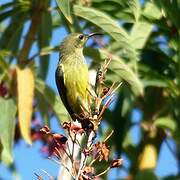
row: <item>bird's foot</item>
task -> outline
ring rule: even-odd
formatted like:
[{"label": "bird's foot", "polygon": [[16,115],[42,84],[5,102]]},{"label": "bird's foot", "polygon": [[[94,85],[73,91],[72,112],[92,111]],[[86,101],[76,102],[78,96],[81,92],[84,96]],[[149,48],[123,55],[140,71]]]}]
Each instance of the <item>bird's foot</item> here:
[{"label": "bird's foot", "polygon": [[87,114],[85,115],[84,113],[78,114],[75,113],[71,115],[71,116],[74,121],[77,120],[81,123],[82,127],[85,131],[89,130],[93,130],[94,128],[94,126],[92,122],[91,123],[91,119],[89,115]]}]

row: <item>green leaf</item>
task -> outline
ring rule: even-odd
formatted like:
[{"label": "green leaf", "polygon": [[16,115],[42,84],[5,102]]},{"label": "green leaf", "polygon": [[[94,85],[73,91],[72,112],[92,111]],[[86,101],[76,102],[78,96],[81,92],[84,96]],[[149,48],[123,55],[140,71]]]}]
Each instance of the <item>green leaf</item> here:
[{"label": "green leaf", "polygon": [[19,8],[12,8],[14,9],[10,10],[4,12],[0,14],[0,22],[4,20],[9,17],[13,16],[13,15],[17,14],[17,11],[19,14],[18,9]]},{"label": "green leaf", "polygon": [[70,11],[70,1],[68,0],[56,0],[58,6],[60,10],[68,21],[72,24],[73,22]]},{"label": "green leaf", "polygon": [[15,104],[13,100],[11,99],[4,99],[0,98],[0,133],[0,141],[2,145],[3,149],[2,148],[1,158],[2,162],[6,164],[7,165],[11,164],[13,162],[13,158],[12,151],[14,139],[15,127],[16,120],[15,119],[16,111],[17,109]]},{"label": "green leaf", "polygon": [[119,43],[119,47],[124,49],[127,52],[125,52],[128,56],[134,60],[136,60],[138,59],[137,54],[134,48],[131,43],[130,38],[130,37],[126,31],[121,27],[118,24],[118,23],[109,16],[102,12],[92,8],[84,7],[77,5],[74,6],[74,11],[75,15],[79,16],[93,23],[104,30],[105,31],[109,34]]},{"label": "green leaf", "polygon": [[152,30],[153,26],[152,24],[145,22],[138,22],[136,23],[135,23],[132,29],[131,34],[131,39],[132,39],[131,41],[133,45],[136,49],[142,49],[144,46]]},{"label": "green leaf", "polygon": [[[120,78],[121,79],[127,82],[130,86],[130,87],[134,94],[138,96],[139,95],[143,95],[143,86],[140,80],[137,75],[138,74],[136,74],[132,71],[128,65],[127,65],[119,58],[115,56],[113,56],[112,59],[113,59],[112,63],[110,63],[109,69],[113,71],[113,72],[118,78],[120,82]],[[114,78],[113,80],[115,80]]]},{"label": "green leaf", "polygon": [[[48,12],[44,12],[41,19],[41,23],[39,28],[38,37],[38,41],[39,51],[45,47],[47,47],[49,46],[52,34],[52,22],[51,13],[47,11]],[[46,56],[40,56],[40,67],[39,65],[40,70],[40,74],[43,79],[45,79],[47,75],[48,71],[49,63],[49,55],[44,55]]]},{"label": "green leaf", "polygon": [[144,87],[153,86],[155,87],[168,88],[168,84],[165,80],[161,79],[154,79],[153,77],[149,79],[146,79],[146,78],[142,80]]},{"label": "green leaf", "polygon": [[99,10],[104,12],[108,14],[111,14],[111,16],[116,17],[122,20],[128,21],[128,23],[130,19],[133,23],[134,22],[134,18],[126,1],[123,0],[119,1],[113,0],[109,1],[105,0],[103,1],[99,1],[93,0],[92,2],[94,7]]},{"label": "green leaf", "polygon": [[142,14],[146,19],[153,20],[157,20],[161,18],[162,16],[162,11],[158,8],[156,4],[151,2],[146,2],[144,9],[142,12]]},{"label": "green leaf", "polygon": [[166,17],[170,18],[170,19],[173,23],[179,30],[180,27],[180,20],[179,16],[180,8],[180,1],[178,0],[164,0],[166,1],[158,0],[154,0],[153,2],[158,5],[159,8],[164,12]]},{"label": "green leaf", "polygon": [[9,51],[5,50],[0,50],[0,69],[7,70],[8,70],[9,66],[10,65],[6,62],[4,58],[7,56],[9,56],[11,53]]},{"label": "green leaf", "polygon": [[17,52],[20,42],[22,34],[23,28],[24,23],[27,18],[28,17],[24,14],[19,14],[17,15],[12,17],[10,22],[8,26],[3,33],[0,39],[0,48],[3,49],[7,49],[12,50],[12,51],[17,53]]},{"label": "green leaf", "polygon": [[59,46],[50,46],[42,48],[40,52],[40,56],[48,55],[55,51],[59,52]]},{"label": "green leaf", "polygon": [[[142,49],[145,45],[145,44],[149,37],[150,33],[151,33],[154,26],[152,23],[145,20],[143,20],[136,22],[133,26],[131,32],[131,36],[133,47],[136,49]],[[152,3],[148,2],[145,5],[145,7],[142,13],[144,14],[142,15],[151,20],[157,20],[161,18],[162,17],[162,13],[161,12],[157,7],[157,6]]]},{"label": "green leaf", "polygon": [[49,106],[45,106],[46,103],[47,105],[47,102],[43,95],[38,92],[40,91],[36,91],[36,95],[37,101],[38,102],[37,107],[40,113],[41,113],[42,119],[44,122],[44,124],[48,126],[49,127],[50,127],[49,124],[50,124],[49,119]]},{"label": "green leaf", "polygon": [[135,177],[134,180],[145,180],[143,179],[150,180],[158,180],[158,179],[153,171],[154,170],[148,169],[147,170],[139,171]]},{"label": "green leaf", "polygon": [[1,12],[7,9],[8,8],[9,8],[17,4],[17,2],[13,1],[15,2],[11,2],[0,5],[0,12]]},{"label": "green leaf", "polygon": [[141,65],[143,64],[139,65],[139,70],[140,70],[143,77],[142,81],[145,88],[149,86],[159,87],[166,88],[169,90],[171,90],[173,93],[178,94],[178,92],[177,88],[169,77],[166,76],[159,73],[153,69],[152,69],[149,67],[145,65]]},{"label": "green leaf", "polygon": [[[14,15],[18,15],[24,12],[28,12],[30,9],[32,4],[31,1],[27,0],[22,0],[16,1],[14,0],[14,2],[8,3],[6,3],[1,6],[0,7],[0,22],[4,20],[9,17],[13,17]],[[24,13],[23,15],[25,15]]]},{"label": "green leaf", "polygon": [[66,110],[64,106],[61,101],[60,97],[57,95],[55,93],[52,89],[41,80],[39,79],[37,79],[36,82],[36,92],[37,90],[39,94],[40,93],[47,103],[46,105],[46,103],[43,105],[47,106],[47,104],[49,105],[57,117],[60,121],[60,122],[67,121],[69,118]]},{"label": "green leaf", "polygon": [[155,126],[165,129],[168,129],[172,131],[173,132],[176,130],[177,126],[177,125],[176,121],[171,118],[172,117],[164,116],[166,117],[161,117],[156,119],[154,123]]},{"label": "green leaf", "polygon": [[[112,71],[110,72],[113,74],[108,74],[106,77],[107,80],[120,82],[121,81],[123,80],[129,84],[131,89],[135,95],[143,95],[143,87],[142,83],[135,72],[133,72],[131,68],[126,64],[125,64],[123,60],[117,56],[111,54],[112,61],[111,62],[108,69]],[[110,54],[108,51],[104,50],[98,50],[90,48],[89,48],[85,50],[85,54],[88,55],[93,54],[94,60],[98,61],[106,59]]]},{"label": "green leaf", "polygon": [[128,147],[128,146],[132,146],[133,144],[132,134],[131,129],[130,130],[129,129],[127,133],[126,131],[126,134],[124,138],[123,143],[122,145],[124,149]]},{"label": "green leaf", "polygon": [[9,83],[9,64],[7,63],[5,58],[7,57],[5,56],[10,56],[11,53],[9,51],[5,50],[0,50],[0,82],[2,81],[6,81],[4,82]]},{"label": "green leaf", "polygon": [[127,1],[127,3],[134,16],[136,21],[138,21],[138,20],[140,13],[140,5],[138,0],[129,0],[131,1]]}]

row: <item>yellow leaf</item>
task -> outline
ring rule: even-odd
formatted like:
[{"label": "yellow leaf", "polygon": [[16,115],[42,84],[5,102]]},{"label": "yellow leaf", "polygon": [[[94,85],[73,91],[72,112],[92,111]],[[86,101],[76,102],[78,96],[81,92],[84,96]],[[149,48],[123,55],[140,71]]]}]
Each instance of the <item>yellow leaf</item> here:
[{"label": "yellow leaf", "polygon": [[31,69],[29,68],[20,69],[19,67],[16,68],[17,72],[17,84],[18,102],[18,114],[20,129],[22,136],[28,144],[32,144],[31,135],[31,122],[33,107],[34,88],[35,84],[34,75]]},{"label": "yellow leaf", "polygon": [[156,167],[157,159],[157,152],[156,147],[152,144],[147,144],[144,148],[143,153],[142,151],[142,155],[140,159],[139,169],[141,170],[150,169],[154,169]]}]

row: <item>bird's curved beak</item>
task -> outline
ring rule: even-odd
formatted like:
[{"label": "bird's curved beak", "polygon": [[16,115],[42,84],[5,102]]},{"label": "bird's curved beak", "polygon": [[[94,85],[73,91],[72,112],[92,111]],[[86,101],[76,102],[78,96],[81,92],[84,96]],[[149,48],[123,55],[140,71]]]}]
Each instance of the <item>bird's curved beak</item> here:
[{"label": "bird's curved beak", "polygon": [[91,33],[87,35],[87,38],[89,38],[93,36],[100,35],[104,35],[102,33],[96,32],[95,33]]}]

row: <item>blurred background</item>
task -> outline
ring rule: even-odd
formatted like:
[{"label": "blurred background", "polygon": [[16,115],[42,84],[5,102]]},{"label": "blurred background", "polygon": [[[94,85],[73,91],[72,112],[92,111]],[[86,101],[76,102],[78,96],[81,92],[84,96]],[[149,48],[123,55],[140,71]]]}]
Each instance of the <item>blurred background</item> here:
[{"label": "blurred background", "polygon": [[[114,133],[107,143],[111,148],[111,158],[123,158],[124,162],[121,168],[111,170],[102,179],[114,180],[123,179],[133,179],[140,180],[145,178],[150,180],[159,179],[167,180],[180,179],[180,58],[180,0],[174,0],[94,0],[0,0],[0,7],[0,135],[0,179],[4,180],[19,179],[36,179],[35,172],[45,179],[49,177],[42,171],[44,170],[57,179],[59,169],[58,165],[47,159],[50,150],[39,132],[40,128],[47,124],[55,133],[64,133],[60,124],[69,119],[68,115],[59,98],[55,84],[54,75],[59,56],[58,47],[63,38],[72,32],[103,32],[104,36],[89,40],[84,52],[90,70],[96,70],[106,57],[113,58],[106,77],[107,86],[115,81],[123,83],[110,107],[107,111],[98,132],[98,138],[102,141],[113,128]],[[101,172],[107,163],[102,162],[95,165],[96,172]]]}]

